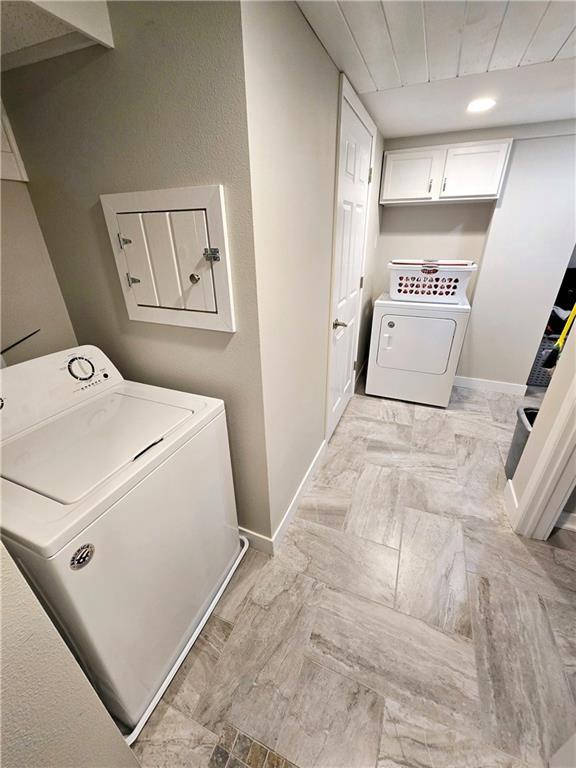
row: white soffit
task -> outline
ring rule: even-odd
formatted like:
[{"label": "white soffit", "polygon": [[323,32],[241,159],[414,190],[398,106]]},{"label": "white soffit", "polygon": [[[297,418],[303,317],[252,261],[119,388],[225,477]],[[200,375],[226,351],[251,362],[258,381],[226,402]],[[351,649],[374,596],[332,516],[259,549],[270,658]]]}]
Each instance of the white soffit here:
[{"label": "white soffit", "polygon": [[[516,123],[557,120],[576,116],[574,92],[576,85],[576,3],[571,0],[487,0],[423,0],[327,0],[323,2],[301,0],[299,6],[336,65],[348,76],[385,136],[409,135]],[[464,113],[468,100],[489,94],[498,99],[497,107],[489,114],[472,116]]]}]

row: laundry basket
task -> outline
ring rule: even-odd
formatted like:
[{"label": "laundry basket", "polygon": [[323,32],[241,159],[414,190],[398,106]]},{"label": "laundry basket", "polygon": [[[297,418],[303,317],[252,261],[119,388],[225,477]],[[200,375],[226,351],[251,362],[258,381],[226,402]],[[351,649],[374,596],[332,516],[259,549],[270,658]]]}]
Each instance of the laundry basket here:
[{"label": "laundry basket", "polygon": [[477,265],[471,261],[431,260],[394,260],[389,262],[388,266],[390,273],[390,295],[392,299],[403,301],[422,301],[435,303],[460,304],[466,299],[466,287],[471,276],[477,269]]}]

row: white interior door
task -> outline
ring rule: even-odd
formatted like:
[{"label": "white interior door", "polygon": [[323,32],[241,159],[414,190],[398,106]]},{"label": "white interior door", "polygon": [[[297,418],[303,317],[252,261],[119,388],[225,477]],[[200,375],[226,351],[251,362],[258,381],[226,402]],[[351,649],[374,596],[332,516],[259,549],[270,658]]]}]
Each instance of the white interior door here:
[{"label": "white interior door", "polygon": [[327,438],[331,436],[354,390],[354,366],[357,348],[362,276],[364,263],[366,240],[366,228],[372,146],[375,127],[348,82],[343,78],[338,146],[338,165],[334,254],[332,288],[331,319],[331,352],[329,370],[328,395]]}]

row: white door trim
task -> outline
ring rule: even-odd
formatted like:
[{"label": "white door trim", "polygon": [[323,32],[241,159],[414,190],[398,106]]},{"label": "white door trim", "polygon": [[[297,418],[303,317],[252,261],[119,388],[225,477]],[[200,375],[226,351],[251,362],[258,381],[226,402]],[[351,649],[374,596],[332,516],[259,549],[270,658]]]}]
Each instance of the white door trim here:
[{"label": "white door trim", "polygon": [[[332,368],[332,332],[334,283],[336,278],[335,273],[337,241],[338,205],[338,191],[340,168],[340,139],[343,105],[345,100],[361,121],[371,136],[370,167],[371,179],[370,183],[374,183],[375,172],[374,170],[377,127],[364,106],[344,73],[340,73],[339,105],[337,127],[335,170],[333,233],[332,264],[330,290],[330,312],[328,326],[329,345],[326,390],[325,425],[325,432],[326,442],[331,438],[330,425],[330,379]],[[370,216],[369,204],[370,196],[370,184],[368,188],[367,212],[364,230],[364,242],[362,256],[361,276],[364,277],[366,261],[367,229]],[[360,291],[354,343],[355,353],[355,360],[357,360],[360,323],[364,287]]]}]

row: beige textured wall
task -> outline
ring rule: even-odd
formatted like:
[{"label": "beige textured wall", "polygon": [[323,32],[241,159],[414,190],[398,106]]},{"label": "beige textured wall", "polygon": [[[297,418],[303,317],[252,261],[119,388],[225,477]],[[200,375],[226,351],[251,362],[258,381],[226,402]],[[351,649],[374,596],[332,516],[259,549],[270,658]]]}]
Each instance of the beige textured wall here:
[{"label": "beige textured wall", "polygon": [[576,238],[576,136],[518,140],[513,147],[509,170],[501,198],[495,210],[487,240],[477,285],[473,309],[458,371],[463,376],[521,384],[525,384],[535,357],[548,318],[570,258]]},{"label": "beige textured wall", "polygon": [[258,292],[269,480],[273,530],[277,527],[324,437],[334,187],[335,151],[338,102],[338,72],[294,2],[251,2],[242,4],[242,13]]},{"label": "beige textured wall", "polygon": [[[31,181],[30,191],[79,342],[100,345],[128,379],[224,398],[227,410],[240,523],[267,536],[270,532],[262,396],[240,10],[239,3],[185,2],[116,2],[108,4],[117,48],[111,51],[96,47],[4,73],[3,98]],[[99,201],[102,193],[221,183],[225,189],[238,327],[236,335],[129,321]]]},{"label": "beige textured wall", "polygon": [[[495,203],[486,203],[424,205],[420,206],[380,206],[379,268],[374,284],[375,296],[389,289],[389,273],[386,266],[390,260],[399,258],[418,259],[426,258],[439,259],[470,259],[480,264]],[[468,295],[472,300],[476,279],[470,281]]]},{"label": "beige textured wall", "polygon": [[46,247],[30,197],[27,184],[22,182],[1,181],[1,348],[5,347],[37,329],[41,329],[40,333],[5,354],[6,364],[14,364],[75,345],[76,339],[64,301]]},{"label": "beige textured wall", "polygon": [[375,283],[374,297],[388,286],[386,262],[395,257],[473,258],[481,267],[469,292],[473,301],[473,310],[458,370],[460,376],[520,384],[525,383],[557,291],[574,246],[576,227],[574,214],[576,181],[574,145],[575,121],[559,122],[387,140],[384,148],[390,149],[446,143],[512,137],[515,141],[502,194],[496,204],[486,203],[397,207],[381,207],[380,268]]},{"label": "beige textured wall", "polygon": [[1,696],[2,768],[75,768],[80,765],[95,768],[137,768],[138,763],[77,663],[3,546],[0,550],[1,568],[2,691]]}]

